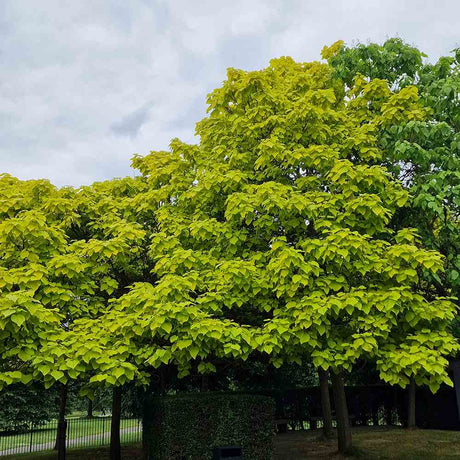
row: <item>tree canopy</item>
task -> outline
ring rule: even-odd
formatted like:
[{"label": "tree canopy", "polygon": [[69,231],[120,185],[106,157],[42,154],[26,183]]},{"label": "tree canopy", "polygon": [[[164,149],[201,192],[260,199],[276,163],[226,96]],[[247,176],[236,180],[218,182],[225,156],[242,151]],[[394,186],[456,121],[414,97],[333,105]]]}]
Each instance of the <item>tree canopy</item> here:
[{"label": "tree canopy", "polygon": [[[155,310],[180,302],[184,311],[194,311],[240,325],[232,331],[238,343],[231,344],[235,357],[245,358],[251,350],[269,354],[276,366],[284,359],[298,361],[311,355],[316,365],[334,369],[348,369],[359,356],[376,360],[382,379],[405,385],[411,376],[435,390],[441,382],[449,382],[443,356],[456,350],[456,342],[446,329],[454,315],[455,305],[444,297],[425,297],[415,289],[423,273],[437,274],[443,266],[440,253],[420,247],[416,230],[403,228],[396,232],[389,226],[392,216],[407,203],[408,194],[381,164],[385,152],[379,144],[380,133],[396,125],[425,120],[426,114],[414,85],[393,91],[386,80],[356,78],[352,87],[345,87],[329,65],[320,63],[296,63],[287,57],[271,61],[269,68],[254,73],[229,68],[227,81],[208,96],[209,116],[197,124],[200,145],[188,145],[173,139],[170,152],[154,152],[133,162],[150,184],[140,201],[141,209],[154,208],[157,228],[152,237],[150,252],[157,281],[154,286],[138,285],[128,296],[155,298]],[[198,346],[184,365],[190,364],[190,358],[204,358],[208,354]],[[213,330],[202,329],[204,337],[209,337]],[[171,342],[179,339],[172,331]]]},{"label": "tree canopy", "polygon": [[[110,299],[134,279],[138,279],[143,266],[137,263],[144,232],[137,223],[131,223],[121,215],[120,195],[134,193],[136,181],[127,179],[106,184],[97,184],[76,190],[68,188],[58,190],[46,181],[20,181],[4,174],[0,182],[2,193],[0,223],[0,312],[2,320],[0,331],[2,373],[0,378],[6,385],[18,381],[26,383],[33,379],[43,381],[47,387],[58,381],[62,383],[84,376],[88,372],[104,367],[107,350],[98,354],[84,334],[75,332],[84,324],[88,325],[105,315],[110,308]],[[136,259],[135,269],[130,263]]]},{"label": "tree canopy", "polygon": [[169,149],[132,159],[139,176],[93,184],[89,187],[56,189],[46,181],[20,181],[4,174],[0,179],[0,362],[2,383],[43,379],[46,385],[81,378],[93,385],[120,385],[133,379],[146,384],[151,369],[172,363],[184,377],[194,365],[202,374],[215,371],[215,359],[246,359],[251,355],[268,355],[274,365],[311,359],[315,366],[335,371],[350,370],[358,358],[374,362],[383,380],[405,386],[411,378],[435,391],[441,383],[451,383],[446,373],[447,357],[459,348],[449,329],[457,309],[449,296],[458,290],[458,101],[458,58],[445,58],[435,65],[424,64],[422,53],[394,39],[381,46],[346,48],[340,41],[322,51],[327,62],[297,63],[286,57],[272,60],[266,69],[250,72],[229,68],[225,82],[208,96],[208,115],[197,124],[198,145],[188,145],[174,138]]}]

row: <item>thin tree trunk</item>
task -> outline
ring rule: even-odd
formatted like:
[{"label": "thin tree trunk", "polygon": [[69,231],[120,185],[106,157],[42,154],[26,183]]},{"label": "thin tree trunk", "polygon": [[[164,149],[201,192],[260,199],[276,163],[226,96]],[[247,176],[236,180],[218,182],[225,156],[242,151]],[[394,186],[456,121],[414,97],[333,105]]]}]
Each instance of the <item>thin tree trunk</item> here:
[{"label": "thin tree trunk", "polygon": [[416,428],[416,389],[415,380],[413,376],[410,379],[408,391],[408,411],[407,428],[412,429]]},{"label": "thin tree trunk", "polygon": [[60,388],[59,401],[59,409],[58,424],[56,438],[55,448],[58,452],[58,460],[65,460],[66,451],[66,447],[65,443],[66,439],[66,424],[65,415],[67,398],[67,394],[68,388],[66,384],[61,384]]},{"label": "thin tree trunk", "polygon": [[333,437],[332,418],[330,398],[329,389],[328,376],[328,372],[319,366],[318,371],[319,381],[320,385],[321,403],[323,422],[323,435],[327,438]]},{"label": "thin tree trunk", "polygon": [[352,447],[352,440],[346,397],[343,377],[342,373],[337,373],[331,372],[331,376],[337,421],[338,443],[339,452],[343,454],[347,454],[351,453]]},{"label": "thin tree trunk", "polygon": [[87,418],[93,418],[93,400],[92,400],[88,398],[88,405],[87,414]]},{"label": "thin tree trunk", "polygon": [[112,412],[111,427],[110,450],[110,460],[121,460],[120,428],[121,408],[121,402],[122,392],[121,387],[115,386],[113,390]]}]

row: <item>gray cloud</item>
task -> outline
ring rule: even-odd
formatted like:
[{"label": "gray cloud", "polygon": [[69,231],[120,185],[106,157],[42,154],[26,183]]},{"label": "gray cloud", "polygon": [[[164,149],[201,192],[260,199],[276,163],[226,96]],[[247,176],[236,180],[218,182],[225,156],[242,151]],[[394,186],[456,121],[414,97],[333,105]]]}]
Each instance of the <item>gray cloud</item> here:
[{"label": "gray cloud", "polygon": [[136,137],[142,125],[147,121],[150,107],[151,103],[137,109],[123,117],[122,119],[114,123],[110,126],[110,130],[116,134],[123,136],[127,136],[131,138]]},{"label": "gray cloud", "polygon": [[167,149],[171,138],[178,137],[187,142],[198,142],[194,135],[195,123],[204,116],[206,94],[221,83],[229,66],[253,69],[265,67],[271,58],[287,54],[300,61],[319,59],[322,46],[338,40],[380,41],[396,35],[418,46],[434,59],[459,45],[458,22],[460,3],[447,0],[430,1],[410,0],[324,0],[320,2],[300,0],[205,0],[198,2],[183,0],[81,1],[59,0],[3,0],[0,4],[0,171],[8,172],[21,178],[46,177],[57,185],[84,184],[113,177],[133,174],[129,166],[132,154]]}]

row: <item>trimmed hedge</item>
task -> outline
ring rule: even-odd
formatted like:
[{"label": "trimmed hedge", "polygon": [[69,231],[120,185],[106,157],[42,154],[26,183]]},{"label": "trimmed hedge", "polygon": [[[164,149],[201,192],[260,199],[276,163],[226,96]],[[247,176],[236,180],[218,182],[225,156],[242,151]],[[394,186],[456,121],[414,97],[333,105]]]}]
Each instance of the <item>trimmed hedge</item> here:
[{"label": "trimmed hedge", "polygon": [[243,458],[250,460],[271,460],[273,453],[272,439],[273,431],[274,403],[271,398],[259,395],[212,393],[194,394],[151,398],[145,403],[144,424],[144,447],[148,460],[213,460],[213,447],[226,446],[238,446],[243,448]]}]

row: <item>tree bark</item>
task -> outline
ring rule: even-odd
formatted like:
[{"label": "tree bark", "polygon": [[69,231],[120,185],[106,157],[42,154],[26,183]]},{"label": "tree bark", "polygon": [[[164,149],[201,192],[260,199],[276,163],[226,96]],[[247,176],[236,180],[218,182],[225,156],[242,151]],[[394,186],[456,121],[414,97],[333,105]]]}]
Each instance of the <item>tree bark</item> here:
[{"label": "tree bark", "polygon": [[416,389],[415,380],[413,376],[410,379],[408,391],[408,409],[407,428],[412,429],[416,428]]},{"label": "tree bark", "polygon": [[121,387],[115,386],[113,390],[112,410],[111,427],[110,450],[110,460],[121,460],[120,428],[121,408],[121,402],[122,392]]},{"label": "tree bark", "polygon": [[65,460],[66,451],[66,447],[65,443],[66,439],[66,424],[65,415],[67,398],[67,394],[68,388],[66,384],[61,384],[60,388],[59,401],[59,407],[58,424],[56,438],[55,448],[58,452],[58,460]]},{"label": "tree bark", "polygon": [[330,398],[329,389],[328,376],[328,372],[319,366],[318,371],[319,381],[320,385],[321,403],[323,422],[323,433],[324,437],[329,438],[333,437],[332,418]]},{"label": "tree bark", "polygon": [[87,414],[87,418],[93,418],[93,400],[92,400],[88,398],[88,405]]},{"label": "tree bark", "polygon": [[342,373],[331,372],[331,376],[334,400],[337,420],[338,442],[338,448],[340,453],[345,454],[350,454],[352,450],[352,439],[346,397],[343,377]]}]

